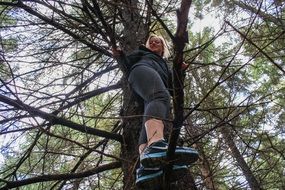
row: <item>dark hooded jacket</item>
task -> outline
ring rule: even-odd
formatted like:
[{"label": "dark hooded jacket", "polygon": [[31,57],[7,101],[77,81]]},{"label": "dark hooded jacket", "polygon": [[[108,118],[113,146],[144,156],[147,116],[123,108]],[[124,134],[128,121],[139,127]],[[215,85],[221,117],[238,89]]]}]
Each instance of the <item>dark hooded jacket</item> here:
[{"label": "dark hooded jacket", "polygon": [[157,71],[163,81],[165,85],[169,90],[172,95],[172,74],[166,62],[163,58],[142,45],[139,48],[128,55],[122,54],[119,59],[119,63],[124,65],[126,68],[128,72],[127,74],[129,74],[133,68],[137,66],[142,65],[150,67]]}]

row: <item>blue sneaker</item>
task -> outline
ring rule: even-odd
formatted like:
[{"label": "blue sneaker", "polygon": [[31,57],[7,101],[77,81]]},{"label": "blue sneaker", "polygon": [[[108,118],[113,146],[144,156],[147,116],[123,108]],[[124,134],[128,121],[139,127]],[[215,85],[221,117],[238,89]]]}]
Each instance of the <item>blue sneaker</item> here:
[{"label": "blue sneaker", "polygon": [[[152,168],[159,167],[166,164],[166,152],[168,148],[168,144],[165,140],[161,140],[151,144],[150,146],[146,148],[144,152],[141,154],[140,159],[141,164],[146,168]],[[175,151],[174,160],[169,161],[174,165],[189,165],[197,161],[198,159],[198,152],[194,149],[186,147],[176,147]]]},{"label": "blue sneaker", "polygon": [[[140,189],[156,190],[161,189],[161,185],[163,184],[163,172],[162,168],[145,168],[142,166],[136,170],[136,183],[137,187],[142,188]],[[173,182],[178,180],[182,178],[186,174],[188,170],[187,166],[182,166],[174,165],[172,169],[172,171],[170,175],[170,182]]]}]

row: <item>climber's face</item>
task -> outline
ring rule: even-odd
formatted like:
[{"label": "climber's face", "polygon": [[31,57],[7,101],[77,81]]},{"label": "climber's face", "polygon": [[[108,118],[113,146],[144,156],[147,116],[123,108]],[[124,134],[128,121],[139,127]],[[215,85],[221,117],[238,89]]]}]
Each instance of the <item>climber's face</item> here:
[{"label": "climber's face", "polygon": [[164,49],[163,43],[161,39],[156,37],[152,37],[149,41],[149,49],[155,53],[161,56],[163,55],[163,47]]}]

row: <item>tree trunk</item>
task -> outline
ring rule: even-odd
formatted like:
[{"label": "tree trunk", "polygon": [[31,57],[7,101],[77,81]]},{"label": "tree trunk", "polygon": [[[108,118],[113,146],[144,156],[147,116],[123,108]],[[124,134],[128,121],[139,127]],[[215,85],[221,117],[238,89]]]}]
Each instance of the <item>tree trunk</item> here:
[{"label": "tree trunk", "polygon": [[[121,148],[121,158],[125,160],[122,163],[123,179],[124,189],[129,190],[136,189],[135,184],[135,173],[138,162],[139,164],[138,144],[139,134],[142,124],[142,119],[137,117],[131,118],[123,119],[123,136],[124,142]],[[141,115],[143,108],[136,103],[132,95],[131,91],[128,87],[128,85],[124,85],[123,91],[124,95],[122,115],[125,116],[137,115]]]},{"label": "tree trunk", "polygon": [[[121,149],[121,158],[126,160],[122,162],[123,180],[123,185],[125,190],[129,190],[136,189],[135,182],[135,172],[139,162],[138,145],[139,133],[141,129],[142,125],[142,117],[134,117],[132,118],[123,118],[123,134],[124,142]],[[138,47],[139,45],[144,43],[148,35],[148,27],[141,18],[141,16],[138,12],[138,0],[123,0],[122,10],[121,11],[123,19],[123,35],[120,41],[120,46],[124,51],[125,53],[129,53]],[[126,77],[124,77],[123,82],[124,83],[122,88],[123,92],[123,107],[121,112],[122,116],[143,115],[143,105],[138,102],[128,84]],[[124,75],[126,76],[125,72]]]},{"label": "tree trunk", "polygon": [[252,13],[256,13],[257,14],[264,20],[268,22],[272,22],[273,23],[277,26],[283,28],[281,29],[285,30],[285,24],[284,20],[281,19],[277,17],[275,17],[263,11],[256,9],[258,8],[253,7],[248,4],[238,1],[235,0],[230,2],[233,3],[243,9]]},{"label": "tree trunk", "polygon": [[[234,139],[232,134],[231,133],[230,129],[226,128],[227,127],[222,127],[220,131],[222,133],[225,143],[227,144],[231,151],[233,158],[235,159],[242,170],[243,173],[249,185],[252,190],[260,190],[260,186],[257,180],[247,164],[243,158],[235,144],[233,139]],[[206,90],[204,89],[202,84],[197,80],[202,89],[203,94],[206,94]],[[193,76],[198,80],[197,73],[193,72]],[[208,107],[215,107],[217,106],[213,103]],[[219,115],[215,110],[214,112],[217,117]]]},{"label": "tree trunk", "polygon": [[222,127],[221,130],[221,132],[224,138],[226,144],[227,144],[231,151],[232,155],[235,159],[240,167],[249,185],[252,190],[260,190],[261,188],[257,180],[249,167],[243,157],[240,153],[238,149],[235,144],[234,140],[233,140],[234,138],[230,130],[226,127]]},{"label": "tree trunk", "polygon": [[198,149],[200,157],[200,159],[198,163],[199,164],[199,168],[203,177],[205,185],[207,188],[207,190],[216,190],[216,189],[212,173],[210,166],[210,164],[204,153],[203,148],[199,146],[197,149]]},{"label": "tree trunk", "polygon": [[[194,147],[198,150],[199,154],[198,166],[200,171],[202,175],[204,184],[207,190],[214,190],[218,189],[216,184],[215,184],[213,176],[211,167],[210,166],[211,164],[207,158],[208,157],[204,152],[203,144],[198,142],[194,144]],[[188,119],[187,121],[188,125],[186,126],[187,134],[192,138],[199,135],[192,122],[191,119]],[[189,142],[189,144],[192,144],[192,142]]]},{"label": "tree trunk", "polygon": [[178,181],[177,182],[177,183],[173,185],[174,186],[170,188],[172,189],[179,190],[198,190],[197,186],[196,188],[195,180],[191,172],[189,172]]}]

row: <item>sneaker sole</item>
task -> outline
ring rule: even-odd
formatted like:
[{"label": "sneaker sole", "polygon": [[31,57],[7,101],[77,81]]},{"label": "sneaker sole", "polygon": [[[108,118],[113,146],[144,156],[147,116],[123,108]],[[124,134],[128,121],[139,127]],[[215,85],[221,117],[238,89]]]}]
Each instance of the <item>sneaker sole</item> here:
[{"label": "sneaker sole", "polygon": [[141,188],[142,189],[154,189],[158,188],[158,185],[161,184],[162,176],[163,172],[162,170],[158,172],[150,175],[147,175],[136,180],[136,183],[137,187]]},{"label": "sneaker sole", "polygon": [[[175,151],[174,159],[167,162],[171,162],[174,165],[189,165],[197,161],[198,159],[198,152],[194,150],[192,151],[186,150],[188,151],[178,149],[178,150]],[[152,153],[148,154],[143,157],[140,158],[141,163],[144,167],[149,168],[156,167],[167,164],[166,159],[166,152],[160,152],[156,153]]]},{"label": "sneaker sole", "polygon": [[[163,184],[163,172],[162,170],[158,172],[153,174],[142,177],[140,179],[136,180],[136,184],[138,188],[150,190],[161,189],[161,185]],[[188,168],[185,166],[173,166],[173,169],[170,178],[170,182],[174,182],[177,181],[183,177],[188,172]]]}]

